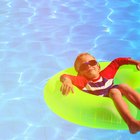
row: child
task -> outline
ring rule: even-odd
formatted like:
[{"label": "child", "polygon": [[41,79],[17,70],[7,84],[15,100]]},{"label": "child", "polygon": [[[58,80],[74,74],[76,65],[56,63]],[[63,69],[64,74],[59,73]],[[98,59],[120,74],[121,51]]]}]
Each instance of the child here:
[{"label": "child", "polygon": [[140,129],[140,121],[136,120],[131,114],[127,106],[127,105],[123,99],[122,96],[123,95],[131,102],[137,107],[140,109],[140,94],[139,94],[127,85],[126,84],[114,85],[113,83],[113,79],[117,71],[121,65],[129,64],[136,65],[137,70],[140,70],[140,61],[137,61],[130,58],[118,58],[113,60],[104,70],[100,71],[100,66],[99,64],[94,57],[87,53],[81,53],[76,59],[74,65],[75,69],[78,73],[78,75],[76,76],[69,75],[65,74],[60,77],[60,81],[62,82],[61,90],[63,95],[68,95],[71,90],[73,94],[74,93],[73,86],[74,85],[78,87],[80,89],[88,93],[100,96],[109,97],[112,99],[117,109],[124,120],[127,124],[131,133],[137,133]]}]

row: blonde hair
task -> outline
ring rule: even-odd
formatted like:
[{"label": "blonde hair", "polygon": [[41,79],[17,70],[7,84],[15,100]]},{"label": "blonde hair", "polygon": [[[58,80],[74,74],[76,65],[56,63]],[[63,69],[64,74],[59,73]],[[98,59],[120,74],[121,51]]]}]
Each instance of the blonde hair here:
[{"label": "blonde hair", "polygon": [[94,60],[96,58],[94,57],[90,54],[86,52],[84,53],[82,53],[77,56],[74,63],[74,67],[77,72],[78,72],[77,66],[77,62],[78,62],[80,58],[87,55],[93,57]]}]

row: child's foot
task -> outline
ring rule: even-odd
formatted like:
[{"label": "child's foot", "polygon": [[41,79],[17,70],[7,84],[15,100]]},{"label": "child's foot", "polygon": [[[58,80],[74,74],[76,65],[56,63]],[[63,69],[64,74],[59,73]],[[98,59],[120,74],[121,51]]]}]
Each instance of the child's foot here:
[{"label": "child's foot", "polygon": [[130,125],[129,129],[130,133],[134,134],[138,132],[139,130],[140,132],[140,121],[138,121],[136,122],[131,125]]}]

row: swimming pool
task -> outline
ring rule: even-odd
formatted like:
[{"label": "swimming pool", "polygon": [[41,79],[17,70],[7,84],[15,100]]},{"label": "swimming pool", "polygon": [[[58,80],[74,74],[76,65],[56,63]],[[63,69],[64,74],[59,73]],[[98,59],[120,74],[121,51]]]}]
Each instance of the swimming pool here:
[{"label": "swimming pool", "polygon": [[45,84],[50,77],[62,70],[73,65],[73,62],[78,53],[83,52],[88,52],[95,56],[100,61],[109,61],[117,57],[129,56],[135,59],[140,60],[139,46],[140,42],[140,33],[139,29],[140,25],[140,2],[137,0],[129,0],[123,1],[119,0],[115,2],[112,0],[103,0],[101,1],[89,0],[22,0],[5,0],[1,2],[0,31],[0,65],[1,63],[0,75],[0,140],[80,140],[102,140],[106,139],[111,140],[138,139],[140,134],[132,135],[127,131],[116,131],[97,129],[93,129],[79,126],[66,121],[54,114],[46,105],[43,96],[43,89]]}]

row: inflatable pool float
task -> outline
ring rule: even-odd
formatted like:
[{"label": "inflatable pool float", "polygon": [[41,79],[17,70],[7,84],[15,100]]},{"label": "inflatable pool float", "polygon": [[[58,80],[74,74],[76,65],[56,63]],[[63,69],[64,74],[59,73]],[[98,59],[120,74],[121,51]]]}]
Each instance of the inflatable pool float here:
[{"label": "inflatable pool float", "polygon": [[[67,96],[62,95],[60,91],[61,82],[60,81],[60,75],[65,73],[69,74],[76,75],[76,73],[73,67],[62,71],[53,76],[47,83],[45,86],[44,91],[44,97],[47,104],[50,109],[55,113],[64,119],[79,125],[95,128],[110,129],[128,129],[127,125],[125,123],[116,109],[114,105],[112,100],[110,98],[92,95],[82,91],[75,87],[74,88],[74,94],[71,93]],[[135,66],[131,65],[127,65],[120,67],[120,68],[115,77],[115,83],[126,83],[130,85],[132,87],[139,92],[140,92],[140,71],[137,70]],[[140,119],[140,113],[137,108],[133,105],[126,99],[124,98],[125,99],[132,114],[135,118]],[[100,64],[102,69],[110,62],[101,62]]]}]

